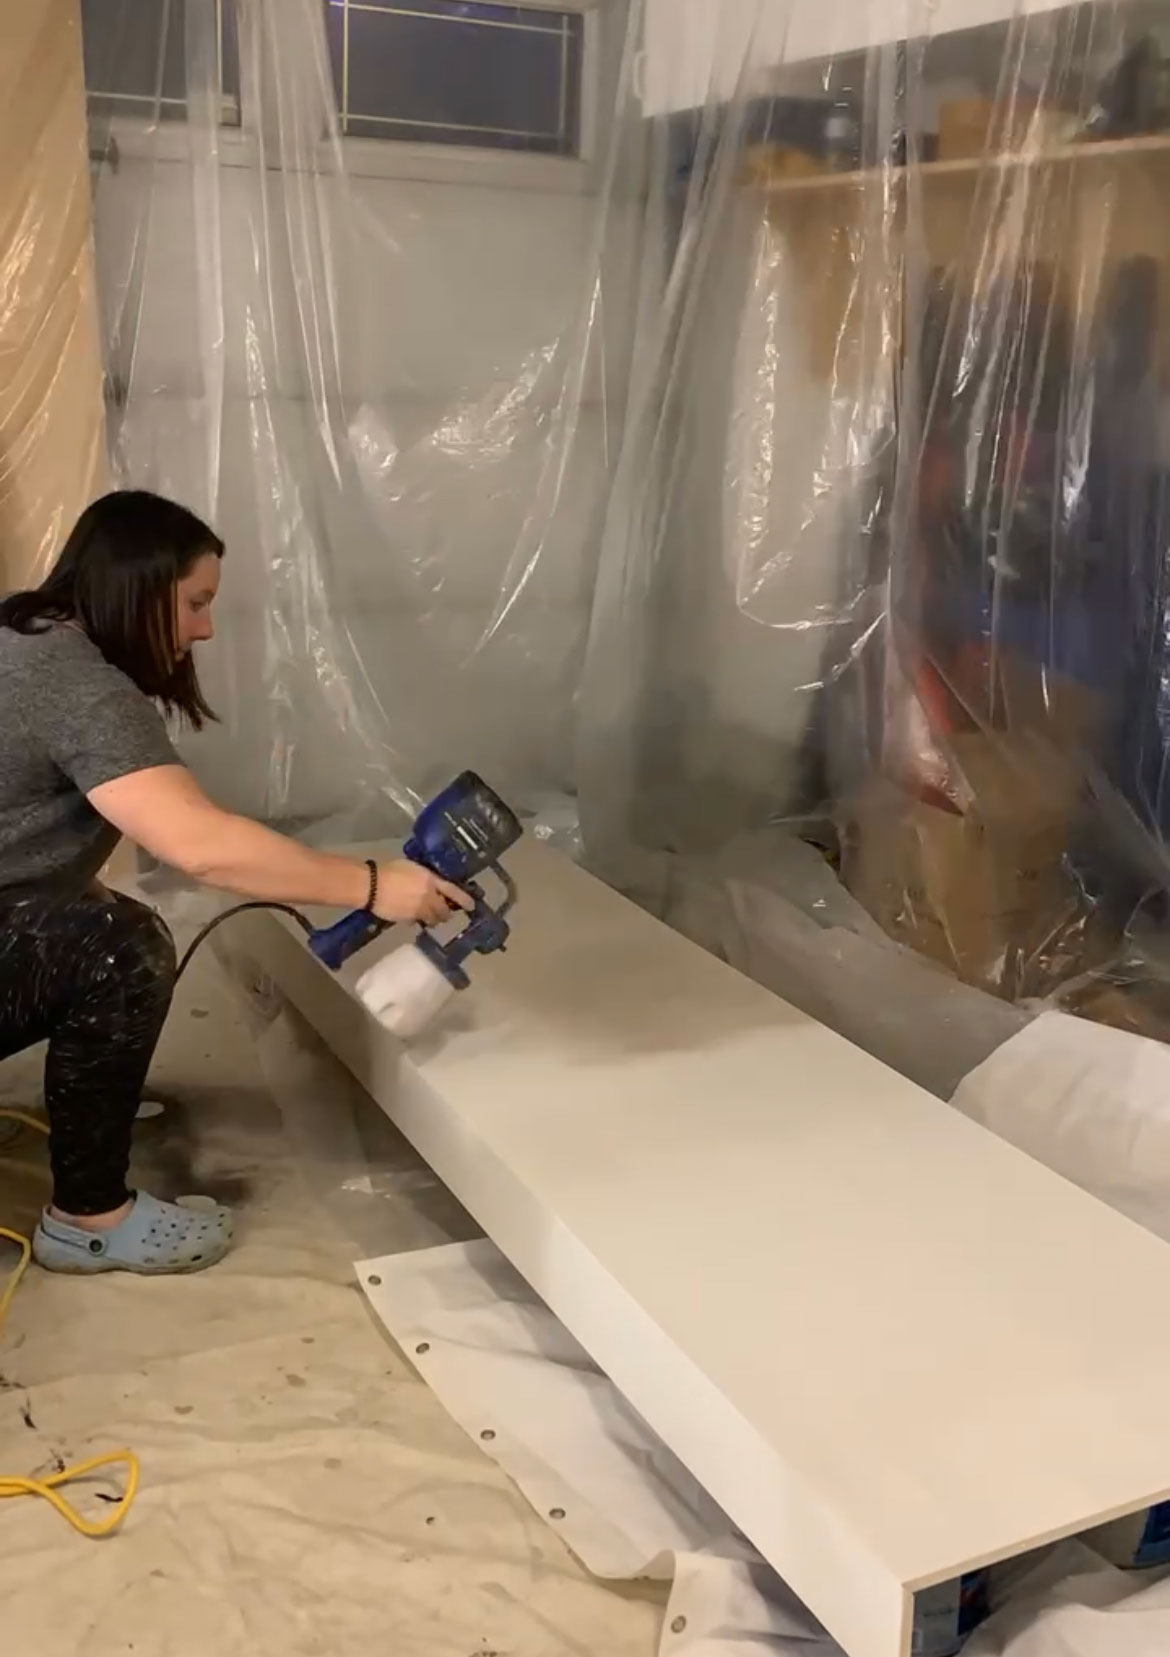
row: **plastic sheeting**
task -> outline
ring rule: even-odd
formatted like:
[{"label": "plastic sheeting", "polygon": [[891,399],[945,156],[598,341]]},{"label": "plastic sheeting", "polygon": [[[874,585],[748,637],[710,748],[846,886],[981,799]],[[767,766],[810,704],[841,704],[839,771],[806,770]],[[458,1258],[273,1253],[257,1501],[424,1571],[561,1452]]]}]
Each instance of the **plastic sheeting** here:
[{"label": "plastic sheeting", "polygon": [[[480,182],[474,158],[436,183],[392,141],[341,141],[323,0],[179,0],[153,9],[158,33],[157,105],[132,118],[106,99],[94,121],[96,221],[111,404],[111,448],[119,479],[175,494],[212,518],[228,542],[219,648],[208,654],[208,684],[225,724],[189,756],[221,795],[269,819],[382,830],[468,762],[526,805],[563,799],[573,776],[571,709],[590,615],[591,569],[613,420],[606,352],[616,352],[620,318],[601,315],[600,279],[612,157],[528,173],[514,156],[496,184]],[[140,20],[135,0],[91,6],[90,86],[108,86]],[[239,65],[239,128],[224,124],[218,82],[222,15]],[[625,20],[616,14],[599,32],[590,64],[610,100]]]},{"label": "plastic sheeting", "polygon": [[[456,769],[472,763],[567,844],[581,827],[593,865],[633,891],[661,887],[663,858],[724,856],[743,833],[815,833],[846,886],[885,932],[977,987],[1013,1001],[1052,998],[1129,1028],[1170,1029],[1159,943],[1165,905],[1167,351],[1163,321],[1170,158],[1170,1],[872,0],[846,9],[800,0],[679,1],[671,29],[660,0],[606,0],[592,9],[586,70],[592,153],[530,174],[340,134],[322,0],[159,0],[153,99],[93,99],[94,208],[112,461],[119,479],[172,492],[213,518],[229,544],[220,632],[206,675],[225,722],[189,755],[222,799],[305,832],[353,839],[384,832]],[[90,88],[106,87],[142,19],[133,0],[88,3]],[[221,99],[222,64],[238,67],[238,90]]]},{"label": "plastic sheeting", "polygon": [[[1007,999],[1043,998],[1076,981],[1076,1006],[1130,1026],[1155,1028],[1163,991],[1134,995],[1138,979],[1159,978],[1151,958],[1165,907],[1165,190],[1170,182],[1165,53],[1170,9],[1147,5],[730,7],[674,82],[694,96],[694,56],[703,46],[709,86],[722,93],[691,112],[657,116],[652,133],[649,201],[665,246],[661,284],[647,284],[636,330],[627,437],[607,515],[583,696],[582,813],[587,845],[617,879],[643,880],[638,852],[725,849],[742,829],[816,816],[849,891],[893,937]],[[1095,977],[1129,926],[1136,959],[1103,983]],[[656,86],[665,104],[672,88],[668,45]]]}]

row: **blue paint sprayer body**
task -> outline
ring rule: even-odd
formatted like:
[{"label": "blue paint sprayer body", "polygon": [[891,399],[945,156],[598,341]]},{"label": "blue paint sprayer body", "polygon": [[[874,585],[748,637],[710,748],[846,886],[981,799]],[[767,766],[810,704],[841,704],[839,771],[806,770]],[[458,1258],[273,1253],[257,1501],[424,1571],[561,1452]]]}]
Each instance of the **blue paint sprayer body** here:
[{"label": "blue paint sprayer body", "polygon": [[[475,903],[462,930],[444,944],[422,929],[414,945],[454,990],[467,988],[469,981],[464,965],[473,955],[503,951],[511,931],[506,917],[518,897],[514,883],[501,866],[500,859],[523,836],[521,822],[503,800],[474,773],[467,770],[422,810],[404,847],[404,857],[466,891]],[[309,949],[326,966],[335,972],[392,925],[363,909],[309,935]],[[492,907],[476,877],[488,872],[493,873],[503,888],[503,899]]]}]

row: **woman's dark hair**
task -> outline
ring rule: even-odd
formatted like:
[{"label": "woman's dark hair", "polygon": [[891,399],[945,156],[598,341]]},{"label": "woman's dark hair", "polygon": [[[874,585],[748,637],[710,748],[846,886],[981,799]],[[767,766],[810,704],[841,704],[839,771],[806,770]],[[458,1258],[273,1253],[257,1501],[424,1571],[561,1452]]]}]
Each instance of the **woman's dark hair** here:
[{"label": "woman's dark hair", "polygon": [[81,515],[47,578],[34,590],[18,592],[0,601],[0,624],[22,633],[35,632],[54,622],[73,621],[81,626],[106,659],[170,714],[177,713],[197,729],[215,717],[201,692],[192,656],[179,653],[176,637],[175,585],[204,554],[223,555],[223,543],[206,524],[186,508],[147,491],[128,490],[111,493],[93,502]]}]

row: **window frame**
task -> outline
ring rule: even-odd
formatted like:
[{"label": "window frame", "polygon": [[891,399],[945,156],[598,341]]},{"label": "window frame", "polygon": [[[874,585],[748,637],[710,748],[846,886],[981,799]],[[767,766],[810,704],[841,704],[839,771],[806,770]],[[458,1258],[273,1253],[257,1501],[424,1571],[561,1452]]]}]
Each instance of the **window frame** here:
[{"label": "window frame", "polygon": [[[583,19],[582,70],[579,153],[572,157],[464,146],[419,143],[412,140],[322,136],[318,150],[322,174],[335,172],[337,144],[349,178],[574,194],[592,194],[600,188],[603,156],[598,114],[612,43],[607,37],[607,13],[613,10],[612,0],[506,0],[510,4],[533,10],[555,9],[579,13]],[[114,153],[166,162],[188,160],[191,154],[188,123],[154,120],[122,112],[101,117],[103,134],[114,142]],[[253,107],[246,80],[241,83],[237,123],[219,125],[213,138],[220,165],[246,167],[256,164],[257,140],[272,112]],[[325,74],[333,76],[326,44]]]},{"label": "window frame", "polygon": [[[90,87],[87,80],[84,85],[87,121],[94,118],[90,111],[90,99],[108,99],[115,107],[97,117],[113,130],[118,126],[125,132],[132,129],[152,128],[154,124],[153,110],[160,110],[159,126],[184,126],[182,121],[171,123],[161,116],[161,107],[185,106],[186,100],[142,94],[117,93]],[[230,93],[224,90],[224,41],[228,8],[235,5],[236,0],[215,0],[217,67],[220,91],[219,127],[221,131],[239,133],[244,127],[243,92]],[[141,113],[121,106],[147,105]],[[516,4],[524,4],[527,0],[510,0]]]},{"label": "window frame", "polygon": [[583,18],[580,102],[580,140],[576,156],[560,156],[469,145],[434,144],[402,139],[339,135],[347,173],[350,177],[440,183],[584,193],[597,187],[599,154],[599,99],[603,57],[602,16],[607,0],[506,0],[507,4],[526,10],[571,12]]}]

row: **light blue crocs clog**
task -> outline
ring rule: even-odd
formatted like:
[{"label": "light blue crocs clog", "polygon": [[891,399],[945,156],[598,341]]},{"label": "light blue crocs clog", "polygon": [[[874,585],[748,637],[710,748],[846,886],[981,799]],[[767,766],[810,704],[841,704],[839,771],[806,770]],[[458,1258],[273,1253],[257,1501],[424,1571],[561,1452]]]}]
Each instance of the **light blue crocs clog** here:
[{"label": "light blue crocs clog", "polygon": [[83,1275],[118,1270],[144,1275],[188,1273],[203,1270],[219,1261],[230,1248],[233,1231],[231,1212],[226,1208],[194,1209],[156,1199],[140,1191],[127,1218],[110,1231],[95,1232],[69,1225],[44,1211],[33,1236],[32,1253],[39,1265],[52,1272]]}]

